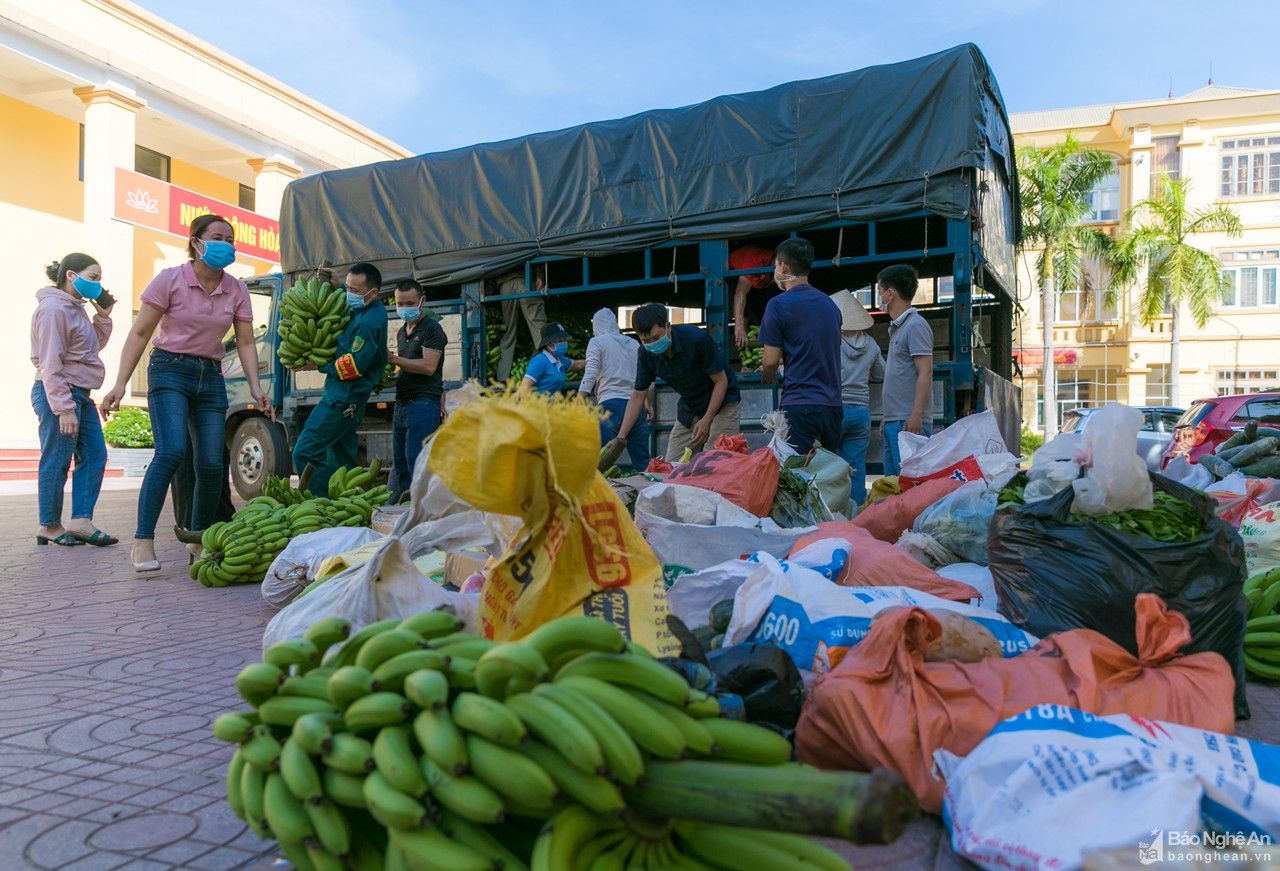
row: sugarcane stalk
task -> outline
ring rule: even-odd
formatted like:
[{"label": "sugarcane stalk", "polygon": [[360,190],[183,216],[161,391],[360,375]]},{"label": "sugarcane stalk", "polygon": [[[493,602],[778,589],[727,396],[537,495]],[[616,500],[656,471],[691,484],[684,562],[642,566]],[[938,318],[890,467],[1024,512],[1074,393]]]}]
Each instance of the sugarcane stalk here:
[{"label": "sugarcane stalk", "polygon": [[674,762],[650,761],[643,782],[625,791],[629,808],[654,817],[667,817],[793,833],[843,838],[861,844],[885,844],[895,840],[918,813],[918,802],[902,777],[880,768],[870,774],[851,772],[828,772],[785,766],[777,768],[687,760]]}]

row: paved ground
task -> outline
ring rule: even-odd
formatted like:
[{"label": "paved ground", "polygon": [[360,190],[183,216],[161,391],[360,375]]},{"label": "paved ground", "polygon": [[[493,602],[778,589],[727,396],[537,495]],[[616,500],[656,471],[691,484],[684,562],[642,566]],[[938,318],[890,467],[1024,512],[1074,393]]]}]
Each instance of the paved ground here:
[{"label": "paved ground", "polygon": [[[267,869],[275,853],[232,815],[225,802],[222,775],[231,751],[208,736],[210,716],[240,704],[231,681],[238,670],[260,655],[261,632],[272,613],[255,587],[209,591],[185,578],[185,556],[171,539],[160,538],[162,577],[146,580],[132,574],[126,546],[105,549],[34,546],[34,496],[0,496],[0,869],[219,869]],[[963,867],[941,840],[939,824],[927,818],[890,847],[848,851],[858,869],[946,869]],[[1239,725],[1240,734],[1280,743],[1280,688],[1249,688],[1255,719]],[[127,489],[104,492],[97,516],[102,527],[126,540],[132,532],[136,493]]]}]

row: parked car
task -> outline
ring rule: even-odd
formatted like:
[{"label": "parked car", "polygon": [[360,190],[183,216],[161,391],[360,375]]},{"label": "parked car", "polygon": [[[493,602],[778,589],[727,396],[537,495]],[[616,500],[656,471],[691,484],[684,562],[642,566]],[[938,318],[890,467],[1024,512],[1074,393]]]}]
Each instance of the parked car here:
[{"label": "parked car", "polygon": [[1202,456],[1213,452],[1217,446],[1228,439],[1253,419],[1261,425],[1280,428],[1280,392],[1268,392],[1217,397],[1195,401],[1177,422],[1173,439],[1161,462],[1162,469],[1175,457],[1183,456],[1194,463]]},{"label": "parked car", "polygon": [[[1136,407],[1144,415],[1144,425],[1138,434],[1137,445],[1137,452],[1151,471],[1160,471],[1162,458],[1173,438],[1175,425],[1185,413],[1182,409],[1167,407]],[[1061,428],[1064,433],[1082,431],[1088,418],[1100,409],[1096,408],[1078,408],[1065,412]]]}]

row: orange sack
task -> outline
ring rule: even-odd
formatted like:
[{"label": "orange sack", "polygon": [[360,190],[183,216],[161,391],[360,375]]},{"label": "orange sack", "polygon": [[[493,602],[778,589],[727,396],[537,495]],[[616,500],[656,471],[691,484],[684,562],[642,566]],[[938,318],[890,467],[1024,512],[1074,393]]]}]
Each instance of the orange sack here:
[{"label": "orange sack", "polygon": [[739,453],[735,450],[710,450],[697,455],[687,464],[676,467],[666,479],[666,483],[692,486],[718,493],[726,499],[758,517],[765,517],[770,514],[778,485],[780,466],[773,452],[766,446],[748,454]]},{"label": "orange sack", "polygon": [[968,482],[964,480],[941,478],[926,481],[898,495],[889,496],[865,508],[849,523],[865,529],[878,539],[892,544],[896,543],[903,532],[912,529],[914,522],[923,511]]},{"label": "orange sack", "polygon": [[940,623],[921,608],[906,608],[884,613],[874,621],[867,636],[831,672],[819,678],[808,694],[794,738],[799,760],[821,768],[869,771],[881,765],[904,776],[927,811],[939,813],[945,785],[932,777],[933,753],[940,748],[964,757],[1001,721],[1041,704],[1070,706],[1097,715],[1126,714],[1228,734],[1234,733],[1232,669],[1219,654],[1210,652],[1179,656],[1178,651],[1190,641],[1190,625],[1182,614],[1168,611],[1157,595],[1139,594],[1136,603],[1139,658],[1097,632],[1082,629],[1055,633],[1019,657],[968,663],[923,661],[924,649],[943,632]]},{"label": "orange sack", "polygon": [[845,540],[850,546],[849,561],[836,581],[843,586],[905,586],[948,600],[967,603],[980,598],[982,594],[972,586],[942,577],[916,561],[903,549],[875,538],[865,529],[858,527],[854,521],[834,521],[819,524],[818,531],[798,540],[790,552],[794,555],[808,545],[820,540],[833,538]]}]

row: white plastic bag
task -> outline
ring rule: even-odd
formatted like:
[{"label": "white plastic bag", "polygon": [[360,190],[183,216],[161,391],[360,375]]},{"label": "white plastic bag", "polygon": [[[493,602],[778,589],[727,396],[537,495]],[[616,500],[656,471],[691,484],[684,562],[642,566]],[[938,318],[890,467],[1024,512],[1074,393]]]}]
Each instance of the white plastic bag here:
[{"label": "white plastic bag", "polygon": [[1143,414],[1135,408],[1110,402],[1102,409],[1090,415],[1085,424],[1083,443],[1085,476],[1071,482],[1076,495],[1071,508],[1076,512],[1094,516],[1132,509],[1151,509],[1153,505],[1153,490],[1145,463],[1137,454],[1137,435],[1143,424]]},{"label": "white plastic bag", "polygon": [[1140,865],[1157,865],[1177,855],[1214,849],[1188,845],[1187,836],[1203,837],[1203,832],[1240,832],[1244,839],[1220,852],[1269,852],[1272,860],[1280,857],[1280,753],[1275,746],[1174,724],[1119,715],[1100,717],[1066,706],[1040,705],[1002,722],[965,759],[940,749],[934,753],[936,768],[947,781],[943,815],[955,852],[990,870],[1065,871],[1081,868],[1087,854],[1097,849],[1127,848]]},{"label": "white plastic bag", "polygon": [[996,611],[998,602],[992,572],[988,566],[971,563],[960,562],[938,568],[937,574],[944,578],[968,585],[979,591],[981,596],[976,605],[987,610]]},{"label": "white plastic bag", "polygon": [[475,631],[475,599],[444,590],[424,576],[417,568],[398,539],[390,536],[366,561],[343,572],[281,610],[267,625],[263,638],[263,650],[281,640],[301,638],[312,623],[325,616],[339,616],[350,620],[354,631],[383,619],[401,619],[420,612],[446,606],[452,608],[467,624],[468,631]]},{"label": "white plastic bag", "polygon": [[800,538],[815,531],[815,527],[784,529],[768,518],[758,518],[713,492],[683,485],[657,484],[641,492],[637,498],[634,517],[637,526],[662,564],[668,587],[678,576],[759,551],[785,556]]},{"label": "white plastic bag", "polygon": [[732,620],[725,634],[725,646],[746,642],[770,644],[784,649],[800,669],[817,672],[830,671],[868,632],[874,615],[887,608],[905,605],[953,611],[971,619],[990,630],[1000,644],[1004,656],[1014,656],[1034,646],[1038,640],[991,611],[946,600],[906,587],[847,587],[836,585],[817,573],[793,562],[784,563],[766,554],[756,554],[759,566],[736,591]]},{"label": "white plastic bag", "polygon": [[929,535],[940,545],[962,558],[948,562],[963,561],[986,564],[988,531],[997,506],[998,494],[980,480],[963,485],[924,510],[916,519],[911,530]]},{"label": "white plastic bag", "polygon": [[1176,456],[1161,473],[1166,477],[1193,489],[1204,491],[1215,482],[1215,476],[1200,464],[1192,464],[1183,456]]},{"label": "white plastic bag", "polygon": [[783,412],[779,410],[766,413],[761,417],[760,421],[765,430],[773,433],[768,446],[775,456],[780,466],[784,465],[789,458],[799,455],[789,444],[789,425]]},{"label": "white plastic bag", "polygon": [[1017,463],[1017,457],[1011,453],[1004,442],[993,411],[989,410],[962,418],[932,437],[928,437],[903,431],[899,436],[901,459],[900,479],[912,485],[935,478],[946,477],[969,481],[984,480]]},{"label": "white plastic bag", "polygon": [[743,559],[734,559],[678,577],[668,591],[667,598],[670,612],[681,620],[690,630],[709,626],[710,607],[724,600],[733,599],[738,588],[759,568],[759,564]]},{"label": "white plastic bag", "polygon": [[264,600],[275,609],[282,608],[315,579],[322,563],[330,557],[357,548],[383,536],[366,527],[339,527],[320,530],[293,537],[272,564],[264,578],[261,589]]},{"label": "white plastic bag", "polygon": [[1024,501],[1028,503],[1047,499],[1069,486],[1080,475],[1081,467],[1079,460],[1083,449],[1083,437],[1080,432],[1060,433],[1048,441],[1033,453],[1028,474],[1028,484],[1024,492]]},{"label": "white plastic bag", "polygon": [[1280,502],[1273,502],[1249,511],[1240,525],[1239,533],[1244,545],[1245,556],[1248,572],[1251,577],[1280,566]]}]

